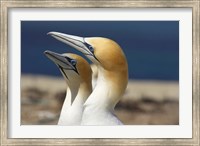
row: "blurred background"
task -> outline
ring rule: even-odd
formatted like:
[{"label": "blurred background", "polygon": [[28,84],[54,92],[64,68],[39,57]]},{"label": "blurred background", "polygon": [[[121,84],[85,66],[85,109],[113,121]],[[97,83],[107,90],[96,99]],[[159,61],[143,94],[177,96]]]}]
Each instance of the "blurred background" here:
[{"label": "blurred background", "polygon": [[129,69],[129,81],[127,89],[123,97],[116,107],[116,114],[124,124],[139,125],[150,124],[161,125],[165,124],[170,125],[179,124],[179,38],[179,21],[22,21],[21,24],[21,124],[26,125],[36,125],[40,124],[44,125],[51,124],[57,124],[60,112],[65,96],[66,85],[64,79],[56,65],[45,56],[43,52],[49,50],[61,53],[69,52],[78,54],[82,56],[90,62],[88,59],[79,52],[52,37],[47,35],[48,32],[55,31],[85,37],[89,37],[96,36],[109,38],[117,42],[123,49],[128,61]]}]

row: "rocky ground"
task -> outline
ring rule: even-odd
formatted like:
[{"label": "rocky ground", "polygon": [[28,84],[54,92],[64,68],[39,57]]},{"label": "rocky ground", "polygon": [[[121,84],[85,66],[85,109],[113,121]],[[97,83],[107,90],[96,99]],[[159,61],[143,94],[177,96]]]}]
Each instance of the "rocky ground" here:
[{"label": "rocky ground", "polygon": [[[125,94],[121,101],[117,104],[116,109],[116,113],[119,118],[124,124],[131,125],[170,125],[179,124],[179,102],[178,97],[179,93],[178,86],[178,82],[146,81],[130,80]],[[66,85],[62,78],[56,78],[54,77],[42,76],[22,75],[21,82],[21,125],[42,125],[57,124],[62,104],[66,93],[65,94]]]}]

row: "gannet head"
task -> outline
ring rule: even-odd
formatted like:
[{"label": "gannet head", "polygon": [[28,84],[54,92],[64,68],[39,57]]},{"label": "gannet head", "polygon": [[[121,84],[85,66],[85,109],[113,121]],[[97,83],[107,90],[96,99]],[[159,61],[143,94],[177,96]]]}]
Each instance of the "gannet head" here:
[{"label": "gannet head", "polygon": [[[92,77],[92,71],[90,66],[88,62],[80,56],[75,54],[70,53],[60,54],[50,51],[44,51],[45,55],[56,64],[59,68],[67,83],[69,87],[70,88],[75,91],[76,95],[79,92],[84,92],[87,94],[91,93],[92,91],[91,79]],[[74,99],[72,99],[71,103],[73,103]],[[84,100],[86,100],[87,97],[86,96]]]},{"label": "gannet head", "polygon": [[57,32],[49,32],[48,34],[61,41],[67,44],[80,51],[95,64],[98,66],[99,73],[98,76],[103,76],[103,78],[106,78],[107,82],[110,83],[111,87],[115,89],[115,92],[116,96],[122,95],[124,92],[126,88],[128,80],[128,68],[127,61],[122,49],[121,48],[116,42],[112,40],[107,38],[97,37],[93,37],[85,38],[66,34]]},{"label": "gannet head", "polygon": [[[112,96],[112,103],[116,104],[124,93],[127,86],[128,80],[128,66],[127,61],[122,49],[121,48],[116,42],[112,40],[107,38],[97,37],[89,37],[91,38],[86,38],[84,39],[87,44],[89,44],[90,48],[88,51],[92,49],[91,54],[93,55],[86,55],[93,63],[97,65],[99,71],[98,72],[98,77],[102,80],[106,80],[110,88],[114,89],[109,91],[113,91]],[[79,50],[82,52],[84,51]]]}]

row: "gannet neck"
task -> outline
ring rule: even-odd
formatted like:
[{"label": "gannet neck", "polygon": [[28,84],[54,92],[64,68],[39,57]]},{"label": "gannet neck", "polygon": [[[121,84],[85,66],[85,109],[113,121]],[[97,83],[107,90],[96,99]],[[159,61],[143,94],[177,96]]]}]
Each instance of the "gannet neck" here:
[{"label": "gannet neck", "polygon": [[127,69],[117,70],[118,71],[114,70],[106,70],[100,66],[98,67],[99,71],[99,76],[98,81],[97,83],[101,82],[101,78],[105,79],[102,81],[106,81],[106,84],[108,84],[110,88],[110,91],[112,91],[110,94],[112,93],[113,96],[116,97],[115,99],[117,100],[117,97],[121,97],[124,93],[126,89],[128,81],[128,71]]},{"label": "gannet neck", "polygon": [[85,104],[84,104],[85,106],[92,105],[97,106],[94,104],[97,104],[99,108],[103,108],[101,107],[112,110],[120,99],[124,92],[126,88],[127,84],[128,73],[121,73],[117,72],[109,71],[104,70],[103,68],[98,66],[99,70],[98,71],[98,77],[97,84],[92,93],[89,97]]},{"label": "gannet neck", "polygon": [[[84,109],[82,118],[81,125],[122,125],[121,121],[116,117],[114,113],[114,109],[116,102],[116,100],[112,100],[116,98],[115,94],[111,90],[110,85],[105,82],[103,78],[101,79],[103,80],[99,80],[99,76],[98,78],[97,85],[91,94],[86,101],[84,105]],[[118,100],[121,97],[117,97]]]},{"label": "gannet neck", "polygon": [[86,83],[82,82],[79,87],[78,92],[77,94],[74,102],[73,105],[82,104],[82,106],[92,92],[92,86],[90,81],[90,83]]},{"label": "gannet neck", "polygon": [[72,96],[73,88],[70,89],[68,88],[69,95],[67,94],[65,101],[63,105],[58,125],[80,125],[81,123],[82,116],[83,112],[83,105],[86,100],[91,93],[92,91],[92,86],[88,87],[88,85],[80,84],[76,97],[75,96],[74,101],[71,106],[70,104],[71,104],[70,98],[74,98]]},{"label": "gannet neck", "polygon": [[105,84],[107,83],[102,82],[98,82],[97,86],[95,88],[91,94],[88,98],[84,105],[84,107],[90,106],[101,109],[112,109],[113,107],[113,105],[111,101],[108,96],[110,96],[109,93],[109,85]]},{"label": "gannet neck", "polygon": [[[91,93],[92,91],[92,86],[91,84],[87,84],[83,82],[83,83],[80,84],[79,87],[75,86],[77,84],[70,83],[72,84],[67,84],[69,85],[67,89],[67,94],[64,102],[62,108],[59,120],[58,125],[80,125],[82,117],[83,109],[83,105],[86,100]],[[71,104],[71,100],[73,100],[74,98],[74,101],[72,105]]]},{"label": "gannet neck", "polygon": [[71,125],[70,113],[70,109],[72,106],[71,107],[72,94],[70,88],[68,87],[66,91],[66,96],[61,109],[60,116],[58,121],[58,125]]}]

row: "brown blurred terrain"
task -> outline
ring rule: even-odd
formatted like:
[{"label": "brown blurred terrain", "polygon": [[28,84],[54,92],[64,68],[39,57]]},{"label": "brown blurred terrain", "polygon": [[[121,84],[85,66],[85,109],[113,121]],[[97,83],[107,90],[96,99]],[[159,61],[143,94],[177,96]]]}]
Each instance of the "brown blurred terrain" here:
[{"label": "brown blurred terrain", "polygon": [[[130,80],[127,88],[126,92],[121,100],[116,107],[116,113],[119,118],[124,124],[137,125],[151,124],[152,125],[175,125],[179,124],[179,89],[178,82],[156,81],[146,81]],[[66,92],[65,94],[66,85],[63,78],[52,77],[46,76],[42,76],[22,75],[21,80],[21,125],[42,125],[57,124],[57,123],[62,105]]]}]

